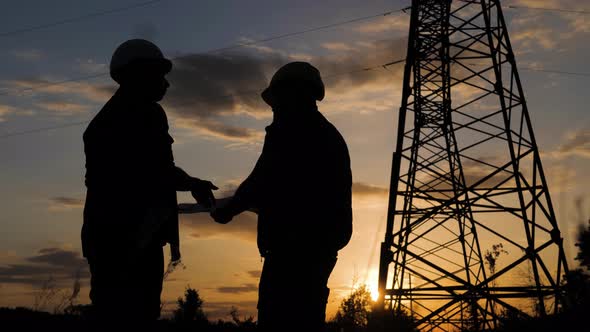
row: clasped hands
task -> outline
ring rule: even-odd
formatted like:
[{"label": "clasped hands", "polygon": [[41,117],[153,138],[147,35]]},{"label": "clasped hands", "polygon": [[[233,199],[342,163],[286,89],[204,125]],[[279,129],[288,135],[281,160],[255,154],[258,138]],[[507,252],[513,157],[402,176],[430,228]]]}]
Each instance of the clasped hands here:
[{"label": "clasped hands", "polygon": [[198,179],[194,178],[191,184],[190,190],[193,197],[197,203],[212,209],[216,203],[215,198],[211,190],[216,190],[219,188],[212,183],[212,182],[205,180]]},{"label": "clasped hands", "polygon": [[232,220],[233,216],[227,208],[216,206],[216,201],[212,191],[219,189],[212,182],[204,180],[196,179],[191,188],[191,194],[198,204],[201,204],[211,209],[210,215],[216,222],[222,224],[226,224]]}]

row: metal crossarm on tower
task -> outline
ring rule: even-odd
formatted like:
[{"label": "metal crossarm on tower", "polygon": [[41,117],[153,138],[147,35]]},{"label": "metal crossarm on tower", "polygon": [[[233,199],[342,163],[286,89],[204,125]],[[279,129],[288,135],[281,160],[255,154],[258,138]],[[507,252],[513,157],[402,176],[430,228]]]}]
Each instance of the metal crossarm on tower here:
[{"label": "metal crossarm on tower", "polygon": [[418,318],[418,326],[422,331],[496,328],[500,315],[545,315],[560,309],[562,277],[568,270],[562,242],[508,33],[499,0],[413,0],[407,56],[398,126],[396,150],[393,156],[386,234],[382,244],[379,276],[380,306],[387,311],[405,309]]}]

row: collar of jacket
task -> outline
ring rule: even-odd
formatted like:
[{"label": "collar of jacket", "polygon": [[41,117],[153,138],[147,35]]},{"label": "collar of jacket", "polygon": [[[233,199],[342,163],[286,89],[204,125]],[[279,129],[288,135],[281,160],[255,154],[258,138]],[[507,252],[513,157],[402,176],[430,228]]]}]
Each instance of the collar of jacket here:
[{"label": "collar of jacket", "polygon": [[148,106],[153,106],[160,105],[156,102],[150,101],[140,97],[137,93],[130,89],[122,87],[119,87],[114,95],[115,98],[120,100],[127,104],[135,105]]},{"label": "collar of jacket", "polygon": [[274,115],[272,123],[267,127],[267,131],[270,130],[277,130],[293,128],[298,128],[306,126],[311,124],[316,123],[323,118],[316,105],[305,109],[301,109],[294,112],[282,112],[274,109]]}]

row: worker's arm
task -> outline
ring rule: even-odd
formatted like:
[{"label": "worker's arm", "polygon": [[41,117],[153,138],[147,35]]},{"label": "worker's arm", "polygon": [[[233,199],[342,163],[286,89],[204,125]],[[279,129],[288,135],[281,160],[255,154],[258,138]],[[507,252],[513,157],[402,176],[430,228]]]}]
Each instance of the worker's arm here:
[{"label": "worker's arm", "polygon": [[156,118],[155,123],[157,123],[156,130],[160,133],[156,136],[165,139],[158,145],[167,147],[157,155],[157,163],[166,170],[167,175],[164,181],[171,181],[176,191],[191,191],[198,203],[206,205],[214,204],[214,197],[211,191],[218,189],[214,184],[209,181],[199,179],[191,176],[175,164],[172,150],[172,146],[174,139],[170,136],[168,122],[166,114],[160,105],[154,104],[155,109],[153,114]]},{"label": "worker's arm", "polygon": [[214,210],[210,215],[219,223],[227,223],[231,221],[233,217],[247,210],[259,208],[259,199],[264,186],[264,182],[269,168],[269,163],[270,147],[269,140],[267,135],[262,152],[254,168],[251,173],[239,186],[231,200],[223,207]]},{"label": "worker's arm", "polygon": [[215,200],[212,190],[217,190],[218,188],[211,182],[206,180],[202,180],[198,178],[189,176],[185,171],[178,167],[174,165],[173,176],[174,186],[177,191],[190,191],[197,202],[206,206],[210,206],[214,204]]},{"label": "worker's arm", "polygon": [[261,160],[259,159],[253,171],[242,183],[237,189],[235,194],[224,208],[226,215],[231,218],[249,209],[257,207],[257,199],[261,181],[261,175],[260,168]]}]

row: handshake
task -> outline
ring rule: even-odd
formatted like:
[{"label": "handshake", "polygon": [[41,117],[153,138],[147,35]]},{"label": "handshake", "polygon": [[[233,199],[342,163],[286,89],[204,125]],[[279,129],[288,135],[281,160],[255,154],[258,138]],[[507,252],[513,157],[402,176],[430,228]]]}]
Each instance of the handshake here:
[{"label": "handshake", "polygon": [[[232,221],[233,215],[227,207],[228,204],[231,198],[216,200],[211,190],[216,190],[219,188],[210,181],[195,179],[191,187],[191,193],[196,202],[208,210],[211,216],[217,223],[226,224]],[[188,212],[186,208],[181,208],[181,210]]]}]

